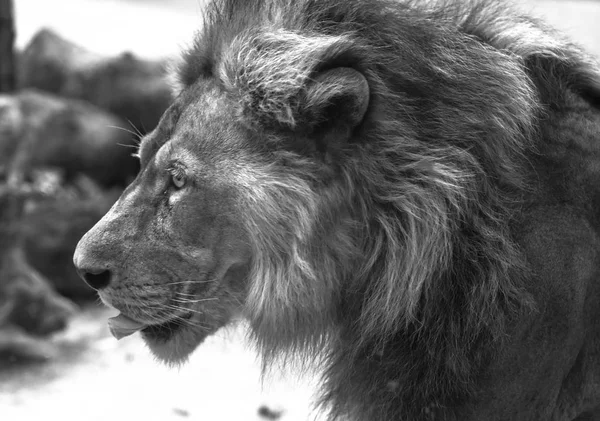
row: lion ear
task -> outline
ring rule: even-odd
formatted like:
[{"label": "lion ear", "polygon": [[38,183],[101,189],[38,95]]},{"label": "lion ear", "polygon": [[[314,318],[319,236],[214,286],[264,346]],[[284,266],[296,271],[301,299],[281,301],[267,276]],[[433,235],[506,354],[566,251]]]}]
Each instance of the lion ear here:
[{"label": "lion ear", "polygon": [[564,88],[568,87],[595,106],[600,108],[600,73],[596,70],[595,63],[588,61],[584,55],[575,50],[565,49],[553,54],[533,53],[525,58],[525,64],[540,93],[542,101],[551,105],[559,104],[564,93]]},{"label": "lion ear", "polygon": [[327,70],[316,75],[307,88],[305,100],[303,106],[305,122],[312,133],[321,134],[334,133],[336,137],[350,138],[352,132],[363,120],[369,106],[370,93],[369,84],[365,76],[360,72],[354,69],[346,67],[340,67]]}]

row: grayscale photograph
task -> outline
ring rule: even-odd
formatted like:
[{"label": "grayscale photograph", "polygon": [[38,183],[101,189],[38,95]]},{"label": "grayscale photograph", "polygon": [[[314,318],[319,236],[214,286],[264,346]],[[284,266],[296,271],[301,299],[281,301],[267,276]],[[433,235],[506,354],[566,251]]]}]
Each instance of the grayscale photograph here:
[{"label": "grayscale photograph", "polygon": [[600,421],[600,0],[0,0],[0,421]]}]

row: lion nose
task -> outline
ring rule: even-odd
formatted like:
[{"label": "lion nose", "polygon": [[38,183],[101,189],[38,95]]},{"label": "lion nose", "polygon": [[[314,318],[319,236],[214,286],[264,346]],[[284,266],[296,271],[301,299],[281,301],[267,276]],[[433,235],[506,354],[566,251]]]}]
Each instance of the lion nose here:
[{"label": "lion nose", "polygon": [[90,231],[79,242],[75,250],[73,257],[73,263],[80,278],[92,288],[96,290],[100,290],[109,286],[114,281],[116,273],[110,259],[106,255],[93,240],[90,236]]},{"label": "lion nose", "polygon": [[80,277],[92,288],[96,290],[102,289],[108,286],[111,282],[112,277],[112,273],[109,269],[82,268],[78,267],[77,271]]}]

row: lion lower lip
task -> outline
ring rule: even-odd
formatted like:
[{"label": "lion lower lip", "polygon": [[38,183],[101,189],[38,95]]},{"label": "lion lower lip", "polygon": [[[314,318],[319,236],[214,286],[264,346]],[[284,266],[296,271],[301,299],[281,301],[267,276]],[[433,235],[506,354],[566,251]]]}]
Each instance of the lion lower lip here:
[{"label": "lion lower lip", "polygon": [[181,329],[191,317],[193,313],[188,313],[171,320],[164,323],[154,325],[150,325],[140,331],[144,334],[155,340],[160,340],[165,341],[169,339]]}]

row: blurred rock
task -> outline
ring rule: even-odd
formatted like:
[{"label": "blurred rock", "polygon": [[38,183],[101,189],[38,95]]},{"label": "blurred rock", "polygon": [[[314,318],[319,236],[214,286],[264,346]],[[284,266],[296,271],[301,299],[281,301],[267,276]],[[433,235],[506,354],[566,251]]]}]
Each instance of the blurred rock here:
[{"label": "blurred rock", "polygon": [[0,172],[15,160],[25,160],[22,166],[26,174],[39,167],[56,167],[61,169],[68,180],[80,173],[86,174],[101,184],[106,186],[127,184],[136,174],[138,167],[137,159],[131,156],[135,142],[130,133],[119,129],[127,126],[122,120],[83,101],[61,99],[52,95],[32,90],[27,90],[14,95],[0,95]]},{"label": "blurred rock", "polygon": [[71,299],[95,298],[96,294],[79,279],[72,264],[72,255],[81,236],[98,221],[119,196],[121,188],[133,179],[138,169],[138,161],[131,156],[136,142],[136,127],[144,131],[152,129],[170,102],[170,88],[165,80],[163,63],[140,60],[130,54],[109,58],[98,56],[62,39],[49,31],[41,31],[19,57],[20,86],[28,88],[14,95],[0,95],[0,363],[17,359],[43,361],[56,355],[57,348],[47,338],[49,334],[63,329],[76,308]]},{"label": "blurred rock", "polygon": [[131,130],[145,133],[152,130],[171,101],[171,89],[165,77],[165,63],[161,61],[151,61],[138,59],[132,53],[124,53],[117,57],[107,58],[96,55],[46,29],[36,34],[20,56],[19,67],[21,75],[20,86],[36,88],[68,97],[86,100],[113,113],[132,124]]},{"label": "blurred rock", "polygon": [[54,192],[42,200],[33,201],[28,204],[22,223],[25,251],[28,259],[34,267],[48,278],[56,290],[63,295],[76,300],[95,299],[96,295],[95,291],[88,287],[78,276],[72,263],[73,254],[78,241],[108,210],[116,200],[120,193],[119,188],[107,191],[103,190],[91,180],[80,176],[72,185],[60,187],[59,192]]},{"label": "blurred rock", "polygon": [[102,56],[94,54],[75,44],[65,40],[50,30],[42,29],[32,38],[25,50],[21,52],[18,58],[19,82],[22,87],[30,86],[48,90],[49,92],[60,93],[68,83],[69,75],[74,72],[81,71],[92,67],[103,60]]},{"label": "blurred rock", "polygon": [[0,325],[16,326],[26,332],[34,335],[43,336],[64,329],[70,316],[75,312],[76,307],[71,301],[57,293],[40,273],[31,267],[25,259],[23,251],[20,247],[16,246],[5,252],[0,270],[1,281],[0,286],[0,300],[2,311],[0,315]]},{"label": "blurred rock", "polygon": [[53,356],[52,345],[46,342],[43,337],[66,327],[68,320],[77,308],[72,302],[56,292],[42,275],[27,263],[21,243],[20,222],[24,204],[30,194],[28,189],[21,190],[19,186],[3,184],[0,190],[0,356],[0,360],[22,357],[26,360],[42,360]]},{"label": "blurred rock", "polygon": [[16,363],[43,362],[54,358],[58,356],[58,348],[51,342],[46,339],[30,335],[23,329],[13,325],[0,325],[0,370],[6,366],[11,366]]},{"label": "blurred rock", "polygon": [[[130,181],[137,171],[138,161],[131,156],[132,150],[120,144],[132,141],[129,134],[113,127],[122,125],[122,121],[86,102],[62,99],[46,93],[24,91],[14,96],[0,95],[0,175],[6,176],[17,167],[26,182],[20,189],[30,191],[23,205],[24,213],[17,209],[0,221],[10,220],[13,231],[18,229],[19,235],[3,243],[5,248],[18,244],[23,247],[32,271],[21,270],[35,279],[41,272],[61,294],[77,299],[94,298],[96,294],[76,276],[71,257],[80,237],[97,222],[117,198],[121,187]],[[106,190],[107,186],[115,186],[114,190]],[[27,308],[24,301],[20,308]],[[32,298],[23,296],[23,300]]]}]

